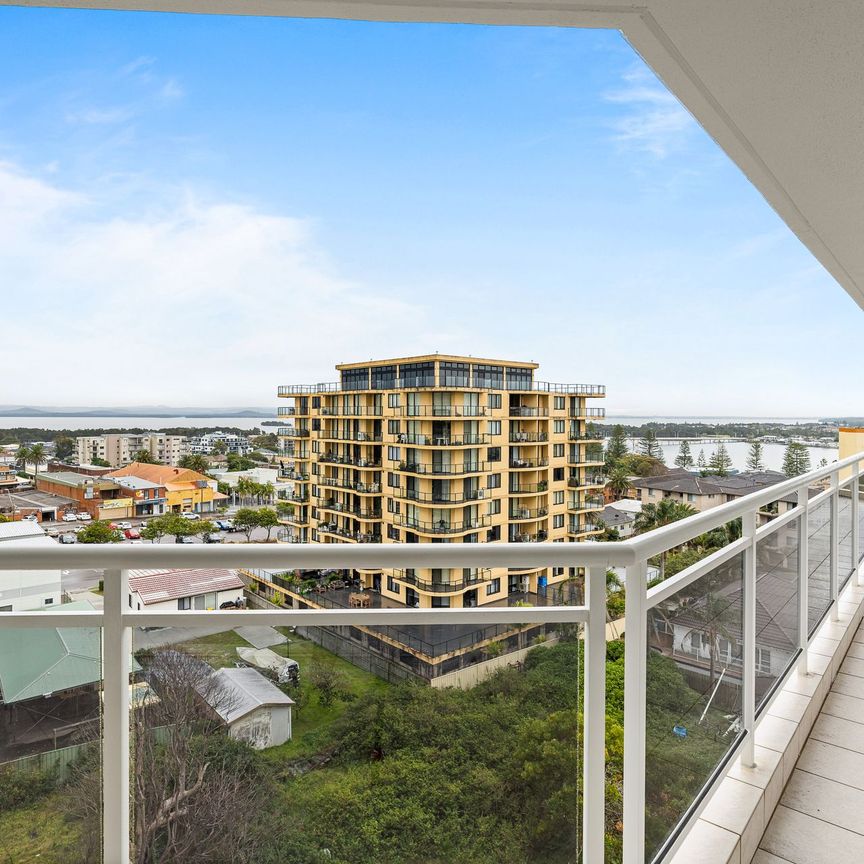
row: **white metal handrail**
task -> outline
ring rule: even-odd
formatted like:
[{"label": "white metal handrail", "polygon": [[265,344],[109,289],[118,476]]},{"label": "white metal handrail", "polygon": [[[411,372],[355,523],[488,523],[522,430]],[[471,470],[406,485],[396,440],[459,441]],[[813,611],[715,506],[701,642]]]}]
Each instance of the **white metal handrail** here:
[{"label": "white metal handrail", "polygon": [[[444,624],[580,623],[585,626],[584,748],[582,861],[602,863],[604,842],[606,568],[614,566],[627,568],[625,634],[624,864],[645,864],[646,674],[648,616],[651,608],[736,556],[743,555],[742,759],[750,765],[754,762],[755,694],[755,617],[756,555],[758,542],[796,521],[799,527],[798,603],[800,668],[806,669],[808,642],[808,515],[814,506],[830,501],[830,615],[838,615],[839,569],[839,500],[847,489],[851,500],[852,564],[860,562],[859,481],[864,453],[860,454],[637,537],[614,543],[384,544],[363,547],[334,544],[278,544],[210,546],[14,546],[0,547],[0,570],[92,568],[105,570],[105,611],[66,611],[1,613],[0,627],[66,626],[103,628],[104,725],[103,754],[104,861],[108,864],[127,864],[129,844],[129,661],[133,628],[149,626],[193,626],[239,621],[265,624],[313,626]],[[588,571],[585,606],[366,609],[194,611],[136,612],[127,607],[129,568],[260,567],[269,569],[493,567],[584,567]],[[650,590],[647,586],[648,559],[738,518],[742,519],[742,537]],[[768,503],[795,495],[791,510],[757,529],[757,515]],[[831,487],[810,499],[808,486],[828,478]],[[698,815],[698,803],[690,816]]]}]

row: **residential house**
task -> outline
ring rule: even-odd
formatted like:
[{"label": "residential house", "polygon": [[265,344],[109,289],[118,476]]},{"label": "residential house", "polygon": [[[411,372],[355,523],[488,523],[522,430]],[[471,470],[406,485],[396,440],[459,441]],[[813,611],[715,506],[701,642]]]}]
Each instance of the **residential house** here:
[{"label": "residential house", "polygon": [[[0,612],[32,611],[57,606],[62,602],[61,570],[6,570],[0,573]],[[29,520],[0,523],[0,552],[23,546],[54,546],[57,541],[47,535],[41,525]]]},{"label": "residential house", "polygon": [[145,608],[149,611],[172,611],[192,609],[203,610],[217,610],[227,603],[237,606],[243,606],[244,583],[233,569],[207,569],[132,570],[129,574],[130,607],[138,610]]}]

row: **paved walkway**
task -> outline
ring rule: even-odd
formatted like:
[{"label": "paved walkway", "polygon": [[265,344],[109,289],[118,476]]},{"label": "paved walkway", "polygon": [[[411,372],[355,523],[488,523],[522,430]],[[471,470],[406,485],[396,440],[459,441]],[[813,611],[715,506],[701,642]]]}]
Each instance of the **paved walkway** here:
[{"label": "paved walkway", "polygon": [[814,725],[753,860],[753,864],[862,864],[864,860],[864,623],[855,636]]}]

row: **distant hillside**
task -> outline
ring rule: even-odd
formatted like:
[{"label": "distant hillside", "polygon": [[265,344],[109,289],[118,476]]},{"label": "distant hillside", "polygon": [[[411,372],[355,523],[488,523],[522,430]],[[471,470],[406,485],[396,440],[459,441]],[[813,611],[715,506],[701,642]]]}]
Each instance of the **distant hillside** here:
[{"label": "distant hillside", "polygon": [[272,418],[275,413],[274,409],[261,408],[141,406],[121,407],[80,407],[0,406],[0,417],[31,418],[66,417],[126,417],[173,418],[177,417],[192,418],[206,418],[210,417],[231,418]]}]

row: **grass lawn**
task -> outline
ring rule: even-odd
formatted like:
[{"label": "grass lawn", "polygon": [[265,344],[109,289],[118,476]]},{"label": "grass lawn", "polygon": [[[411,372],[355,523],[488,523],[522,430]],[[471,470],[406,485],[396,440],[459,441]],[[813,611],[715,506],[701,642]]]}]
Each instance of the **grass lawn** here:
[{"label": "grass lawn", "polygon": [[229,629],[225,631],[181,643],[176,646],[190,652],[204,660],[214,668],[234,667],[239,658],[236,647],[253,647],[233,630]]},{"label": "grass lawn", "polygon": [[[334,723],[350,708],[350,704],[337,699],[328,708],[319,703],[317,689],[310,683],[310,673],[314,666],[327,666],[339,672],[345,681],[346,689],[357,698],[367,692],[388,687],[386,682],[374,675],[358,668],[349,662],[285,628],[275,628],[289,639],[289,644],[273,646],[275,653],[296,660],[300,667],[301,693],[301,708],[295,711],[292,720],[293,739],[280,746],[264,751],[264,755],[276,762],[317,752],[323,746]],[[238,658],[236,647],[250,647],[249,643],[232,630],[222,632],[182,643],[178,646],[195,654],[215,668],[233,667]]]},{"label": "grass lawn", "polygon": [[49,795],[30,806],[0,813],[0,864],[32,864],[35,860],[45,864],[67,864],[78,859],[75,850],[79,827],[73,822],[67,822],[63,814],[62,791]]}]

